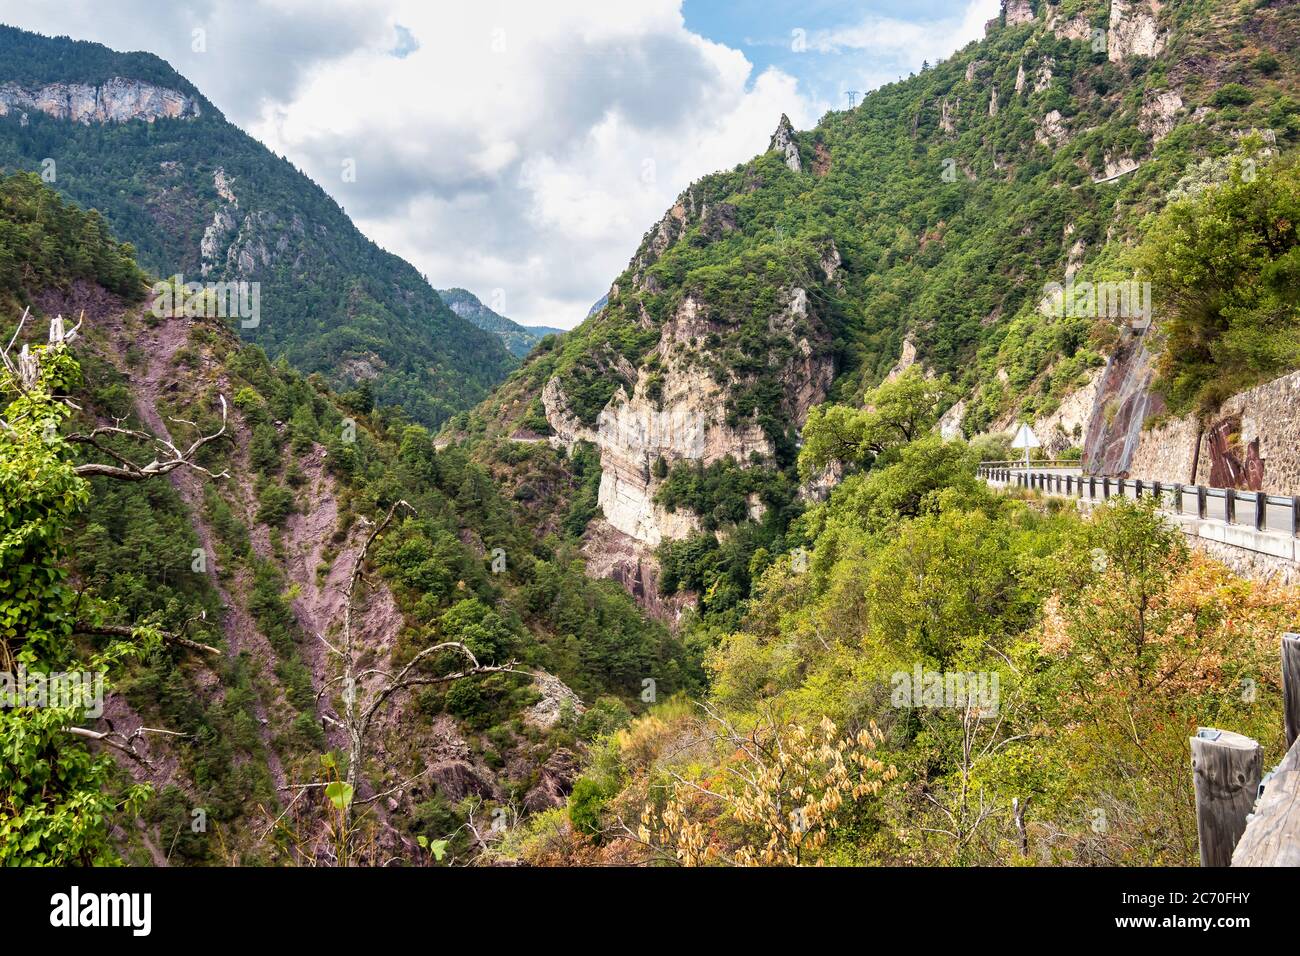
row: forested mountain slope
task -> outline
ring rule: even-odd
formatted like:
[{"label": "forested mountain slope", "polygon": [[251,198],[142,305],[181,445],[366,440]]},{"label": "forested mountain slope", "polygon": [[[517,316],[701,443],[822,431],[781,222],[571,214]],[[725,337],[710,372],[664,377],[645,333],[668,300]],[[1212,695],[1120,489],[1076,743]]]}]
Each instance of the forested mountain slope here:
[{"label": "forested mountain slope", "polygon": [[[483,849],[464,825],[471,811],[481,827],[562,804],[587,739],[641,709],[646,678],[667,694],[699,685],[699,668],[663,626],[647,622],[619,586],[585,578],[572,544],[534,539],[483,469],[458,449],[435,451],[430,432],[354,392],[342,398],[239,340],[223,321],[154,314],[143,276],[97,215],[66,204],[34,175],[0,179],[0,297],[10,337],[24,307],[32,310],[22,335],[44,375],[61,374],[63,384],[5,376],[0,406],[0,653],[35,672],[109,656],[111,690],[102,720],[73,713],[0,709],[0,860],[106,862],[121,856],[139,863],[433,862],[429,842],[457,861]],[[358,700],[377,700],[386,675],[411,664],[412,686],[396,690],[376,711],[356,773],[351,837],[340,838],[340,804],[294,786],[349,781],[346,672],[340,653],[351,642]],[[148,434],[181,447],[209,435],[187,465],[150,478],[139,467],[171,458]],[[48,321],[61,314],[80,331],[70,346],[45,346]],[[137,759],[111,746],[142,726],[174,731],[128,742]],[[87,744],[62,735],[67,722],[110,738]],[[127,467],[127,475],[72,470],[94,462]],[[55,762],[66,769],[57,788],[40,784]],[[463,646],[486,671],[457,681],[468,660]],[[51,386],[69,395],[76,409],[45,393]],[[442,642],[447,648],[415,660],[421,649]]]},{"label": "forested mountain slope", "polygon": [[415,268],[366,239],[320,186],[227,121],[197,89],[158,58],[143,53],[121,54],[96,45],[0,27],[0,169],[35,170],[81,207],[98,209],[118,236],[132,244],[143,267],[155,275],[181,274],[190,282],[241,280],[260,283],[260,323],[241,330],[246,338],[305,372],[321,372],[334,385],[350,388],[366,381],[380,404],[401,404],[413,418],[432,426],[483,398],[514,364],[497,337],[483,333],[451,312]]},{"label": "forested mountain slope", "polygon": [[[433,432],[356,385],[360,352],[342,351],[341,392],[238,339],[227,323],[156,310],[142,273],[100,215],[67,203],[33,174],[0,179],[0,306],[15,319],[28,307],[27,356],[0,372],[0,581],[0,663],[45,668],[107,667],[114,687],[102,719],[85,719],[73,708],[0,710],[0,862],[306,863],[763,864],[1190,864],[1197,852],[1186,738],[1199,726],[1229,727],[1260,740],[1267,766],[1285,749],[1276,641],[1300,612],[1297,588],[1240,578],[1189,546],[1148,504],[1116,504],[1088,516],[1037,497],[994,494],[974,474],[987,431],[1057,412],[1126,356],[1144,356],[1173,411],[1197,406],[1298,363],[1297,6],[1278,2],[1009,0],[983,40],[801,133],[782,118],[765,155],[692,184],[650,232],[602,305],[578,330],[542,340],[492,397]],[[180,86],[48,99],[60,136],[174,137],[214,115],[194,90]],[[1097,316],[1045,316],[1046,284],[1139,276],[1155,283],[1159,313],[1149,330]],[[220,224],[221,190],[240,191],[228,168],[211,180],[218,199],[184,222]],[[121,61],[96,51],[83,65],[99,90],[117,74]],[[64,82],[63,71],[22,56],[24,84]],[[0,127],[50,129],[20,105]],[[124,103],[155,118],[109,125]],[[86,317],[72,342],[49,319]],[[193,443],[193,454],[164,475],[155,466]]]},{"label": "forested mountain slope", "polygon": [[485,305],[476,296],[464,289],[439,289],[439,294],[451,310],[477,327],[500,336],[513,355],[524,358],[540,340],[549,334],[562,334],[563,330],[541,326],[524,326],[497,313]]},{"label": "forested mountain slope", "polygon": [[[513,433],[546,434],[562,451],[590,443],[600,454],[599,511],[587,537],[591,565],[650,592],[685,584],[729,606],[749,591],[754,555],[784,550],[783,530],[798,507],[794,466],[800,431],[811,409],[827,400],[857,404],[867,388],[913,363],[950,381],[940,426],[950,436],[999,431],[1020,416],[1049,420],[1065,446],[1081,444],[1095,402],[1062,403],[1090,383],[1135,329],[1126,321],[1073,315],[1051,320],[1039,309],[1049,284],[1135,278],[1134,246],[1146,233],[1146,219],[1171,200],[1228,177],[1232,162],[1260,169],[1293,146],[1300,131],[1300,95],[1295,84],[1300,12],[1293,3],[1070,1],[1057,4],[1010,0],[983,39],[912,77],[869,93],[854,110],[830,112],[810,131],[798,132],[783,117],[766,154],[690,185],[646,237],[599,312],[555,345],[540,347],[495,396],[450,431],[478,442],[489,459]],[[805,494],[821,494],[834,474],[811,475]],[[1278,373],[1278,359],[1255,378]]]}]

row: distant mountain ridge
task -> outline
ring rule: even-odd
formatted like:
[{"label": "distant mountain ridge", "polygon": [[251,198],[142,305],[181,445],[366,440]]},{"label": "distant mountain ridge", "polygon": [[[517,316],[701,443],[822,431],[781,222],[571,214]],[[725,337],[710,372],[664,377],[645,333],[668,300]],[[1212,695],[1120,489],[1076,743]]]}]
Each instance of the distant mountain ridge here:
[{"label": "distant mountain ridge", "polygon": [[512,354],[520,358],[526,357],[539,340],[550,334],[563,334],[564,330],[546,326],[525,326],[499,314],[487,306],[470,291],[459,288],[437,290],[445,304],[457,315],[481,329],[500,336]]},{"label": "distant mountain ridge", "polygon": [[517,364],[498,337],[484,332],[453,313],[411,264],[379,248],[356,228],[339,204],[296,168],[233,125],[195,87],[160,58],[144,53],[118,53],[99,45],[0,27],[0,170],[41,171],[52,186],[84,208],[97,208],[116,234],[132,244],[142,267],[162,277],[181,273],[187,281],[241,280],[260,283],[260,321],[240,335],[306,372],[318,372],[339,389],[367,382],[379,405],[401,405],[415,419],[434,426],[483,398]]}]

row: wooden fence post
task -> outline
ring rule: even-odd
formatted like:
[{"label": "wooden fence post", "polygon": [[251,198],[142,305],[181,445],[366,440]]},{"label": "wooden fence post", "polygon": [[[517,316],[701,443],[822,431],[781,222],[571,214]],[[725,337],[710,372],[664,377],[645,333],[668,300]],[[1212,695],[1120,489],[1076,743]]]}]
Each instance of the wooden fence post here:
[{"label": "wooden fence post", "polygon": [[1255,740],[1237,733],[1209,728],[1198,728],[1196,736],[1190,738],[1201,866],[1221,867],[1230,865],[1233,851],[1246,826],[1248,816],[1254,807],[1262,774],[1262,748]]},{"label": "wooden fence post", "polygon": [[1290,632],[1283,635],[1281,643],[1281,668],[1283,681],[1285,738],[1288,752],[1300,734],[1300,634]]}]

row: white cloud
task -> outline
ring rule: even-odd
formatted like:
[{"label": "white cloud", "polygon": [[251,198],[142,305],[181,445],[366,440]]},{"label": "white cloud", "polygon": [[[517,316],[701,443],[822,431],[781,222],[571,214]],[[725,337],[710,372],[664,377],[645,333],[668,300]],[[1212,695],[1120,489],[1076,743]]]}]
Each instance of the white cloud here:
[{"label": "white cloud", "polygon": [[[449,10],[393,0],[386,15],[406,28],[419,46],[402,59],[393,58],[388,40],[311,67],[292,99],[267,107],[252,125],[253,134],[298,162],[327,188],[376,241],[414,262],[437,285],[465,285],[485,299],[503,289],[510,316],[522,322],[568,327],[577,323],[625,265],[643,235],[689,182],[710,171],[734,165],[763,150],[782,111],[800,125],[812,124],[822,109],[800,94],[794,78],[773,70],[756,78],[744,54],[687,32],[676,0],[631,4],[573,0],[562,5],[485,3]],[[341,162],[356,158],[356,183],[341,183]]]},{"label": "white cloud", "polygon": [[933,64],[983,36],[986,22],[999,15],[1001,0],[968,0],[954,15],[934,20],[909,20],[866,13],[856,22],[832,29],[809,32],[805,42],[810,53],[823,55],[823,61],[809,72],[824,77],[833,73],[841,90],[854,87],[864,92],[914,72],[926,62]]},{"label": "white cloud", "polygon": [[[436,286],[463,285],[486,299],[502,289],[506,314],[527,324],[575,325],[624,266],[644,234],[688,183],[709,172],[736,165],[764,149],[782,111],[799,127],[811,126],[826,107],[789,75],[774,67],[757,76],[743,53],[693,34],[684,27],[680,0],[479,0],[465,4],[411,0],[116,0],[66,0],[33,4],[0,0],[0,20],[47,33],[69,33],[123,50],[146,47],[171,61],[231,118],[315,178],[375,241],[413,262]],[[925,26],[872,17],[851,28],[809,36],[815,49],[841,54],[856,83],[865,83],[864,62],[936,59],[976,36],[998,0],[971,0],[964,17]],[[207,53],[192,52],[192,30],[206,29]],[[342,180],[343,161],[355,161],[356,182]]]}]

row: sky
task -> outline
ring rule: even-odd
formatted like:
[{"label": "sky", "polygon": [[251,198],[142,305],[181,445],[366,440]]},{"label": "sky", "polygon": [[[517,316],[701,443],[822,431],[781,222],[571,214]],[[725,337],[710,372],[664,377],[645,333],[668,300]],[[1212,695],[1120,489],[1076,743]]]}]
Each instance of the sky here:
[{"label": "sky", "polygon": [[626,265],[643,237],[692,181],[763,152],[783,112],[801,129],[811,127],[827,109],[845,107],[849,90],[867,91],[947,56],[982,34],[985,21],[997,15],[1000,0],[492,0],[0,0],[0,23],[158,54],[191,80],[226,116],[322,184],[372,240],[409,261],[437,287],[466,287],[499,312],[527,325],[576,326]]}]

